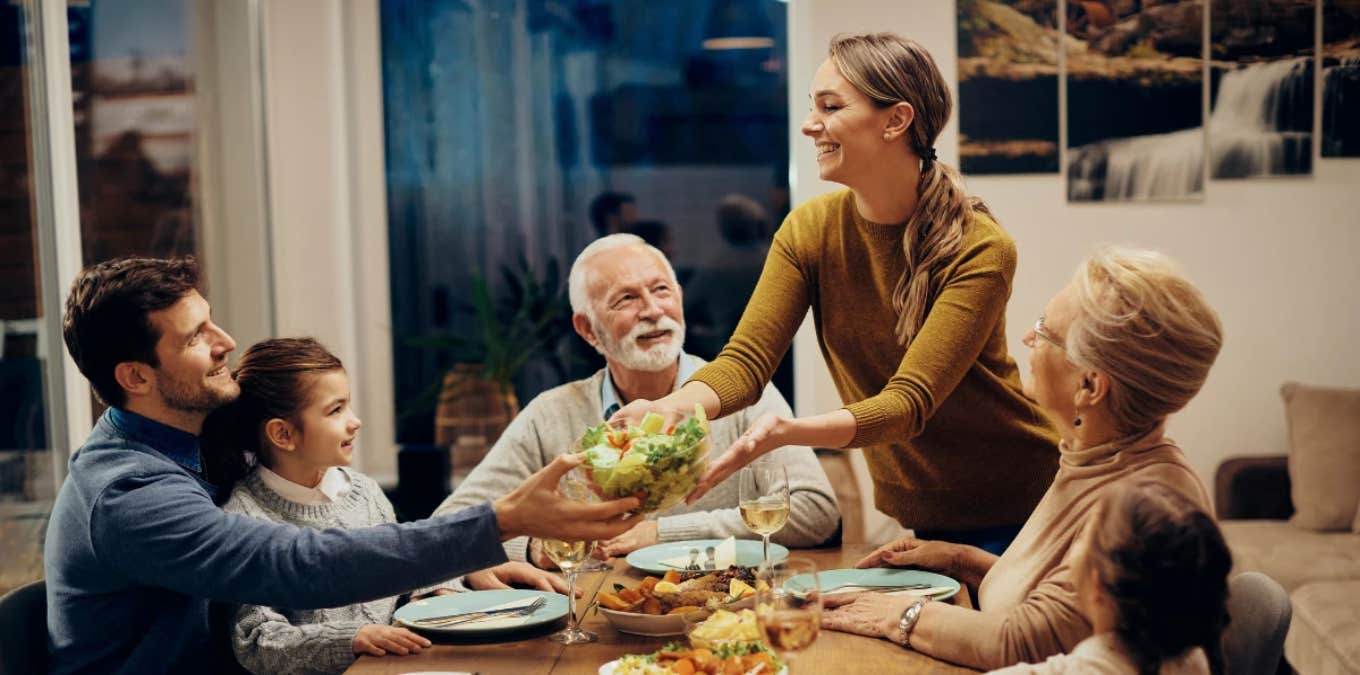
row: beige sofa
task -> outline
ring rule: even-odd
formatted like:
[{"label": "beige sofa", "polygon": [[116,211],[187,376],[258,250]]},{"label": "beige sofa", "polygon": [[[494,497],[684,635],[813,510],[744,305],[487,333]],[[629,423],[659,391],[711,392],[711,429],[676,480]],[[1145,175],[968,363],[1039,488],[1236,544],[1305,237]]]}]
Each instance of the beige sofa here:
[{"label": "beige sofa", "polygon": [[1237,458],[1226,461],[1218,469],[1215,482],[1218,514],[1226,540],[1234,553],[1234,572],[1256,570],[1271,576],[1290,593],[1294,614],[1285,645],[1285,659],[1301,675],[1360,674],[1360,391],[1315,388],[1291,383],[1282,387],[1290,444],[1288,456]]}]

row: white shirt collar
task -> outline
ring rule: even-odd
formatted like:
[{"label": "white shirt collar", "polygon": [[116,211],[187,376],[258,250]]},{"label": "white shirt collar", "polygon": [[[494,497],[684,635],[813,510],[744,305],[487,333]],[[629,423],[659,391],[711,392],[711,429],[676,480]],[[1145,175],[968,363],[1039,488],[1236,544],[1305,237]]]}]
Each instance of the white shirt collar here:
[{"label": "white shirt collar", "polygon": [[261,464],[258,468],[263,482],[268,487],[286,500],[306,506],[326,505],[337,502],[347,496],[351,488],[349,477],[337,467],[327,469],[317,487],[306,487],[284,478]]}]

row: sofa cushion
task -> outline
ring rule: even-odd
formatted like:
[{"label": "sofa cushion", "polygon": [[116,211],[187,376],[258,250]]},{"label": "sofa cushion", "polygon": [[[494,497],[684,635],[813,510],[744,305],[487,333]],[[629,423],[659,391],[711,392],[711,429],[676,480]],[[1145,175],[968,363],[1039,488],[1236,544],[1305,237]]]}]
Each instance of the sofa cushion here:
[{"label": "sofa cushion", "polygon": [[1360,675],[1360,613],[1356,609],[1360,604],[1360,580],[1343,582],[1324,582],[1309,584],[1291,594],[1293,613],[1290,628],[1285,641],[1285,657],[1297,672],[1312,675]]},{"label": "sofa cushion", "polygon": [[1348,532],[1318,532],[1302,529],[1282,520],[1221,521],[1220,527],[1234,557],[1234,573],[1253,570],[1265,573],[1291,592],[1307,583],[1321,581],[1360,580],[1360,534]]},{"label": "sofa cushion", "polygon": [[1295,513],[1290,520],[1297,526],[1318,531],[1350,530],[1360,501],[1360,390],[1333,389],[1286,383],[1280,390],[1285,405],[1289,444],[1289,469]]}]

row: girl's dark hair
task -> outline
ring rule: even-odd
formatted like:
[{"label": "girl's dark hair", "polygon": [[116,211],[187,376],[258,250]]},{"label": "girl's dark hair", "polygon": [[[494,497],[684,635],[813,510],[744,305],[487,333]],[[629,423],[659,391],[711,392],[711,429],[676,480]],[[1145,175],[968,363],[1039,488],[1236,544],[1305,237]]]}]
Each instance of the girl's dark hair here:
[{"label": "girl's dark hair", "polygon": [[1156,675],[1165,659],[1178,657],[1195,646],[1204,649],[1212,674],[1223,675],[1221,636],[1229,620],[1226,607],[1228,592],[1227,578],[1232,564],[1231,555],[1213,518],[1182,494],[1160,483],[1142,481],[1126,486],[1118,486],[1104,496],[1089,555],[1097,582],[1112,600],[1118,613],[1117,636],[1129,651],[1142,675]]},{"label": "girl's dark hair", "polygon": [[271,419],[280,418],[296,422],[298,414],[308,401],[308,391],[316,376],[344,368],[341,360],[312,338],[279,338],[262,341],[246,350],[234,374],[242,392],[236,401],[211,413],[205,422],[202,437],[203,455],[208,478],[226,491],[262,460],[265,450],[262,443],[264,425]]}]

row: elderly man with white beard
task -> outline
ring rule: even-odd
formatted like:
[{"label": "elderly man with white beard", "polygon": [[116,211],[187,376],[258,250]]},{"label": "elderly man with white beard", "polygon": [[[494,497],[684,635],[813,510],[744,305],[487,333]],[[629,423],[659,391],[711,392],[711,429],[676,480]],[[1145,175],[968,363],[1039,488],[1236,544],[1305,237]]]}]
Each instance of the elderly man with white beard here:
[{"label": "elderly man with white beard", "polygon": [[[481,462],[434,513],[454,511],[502,495],[557,457],[572,450],[574,441],[589,427],[609,418],[618,408],[637,398],[654,400],[674,391],[705,362],[683,351],[685,329],[681,288],[666,256],[633,234],[614,234],[594,241],[579,254],[569,274],[569,291],[575,331],[606,358],[606,367],[588,378],[562,385],[536,396],[513,421]],[[683,505],[640,521],[632,530],[599,545],[602,555],[618,556],[658,542],[725,537],[756,538],[743,524],[738,508],[738,479],[736,474],[691,505]],[[838,527],[839,513],[833,490],[811,448],[790,445],[763,457],[760,464],[786,467],[792,508],[786,526],[771,539],[790,547],[811,547],[827,541]],[[788,404],[773,386],[767,386],[756,405],[712,423],[712,458],[722,455],[761,414],[791,415]],[[553,565],[534,542],[521,538],[506,542],[507,556],[547,568]]]}]

